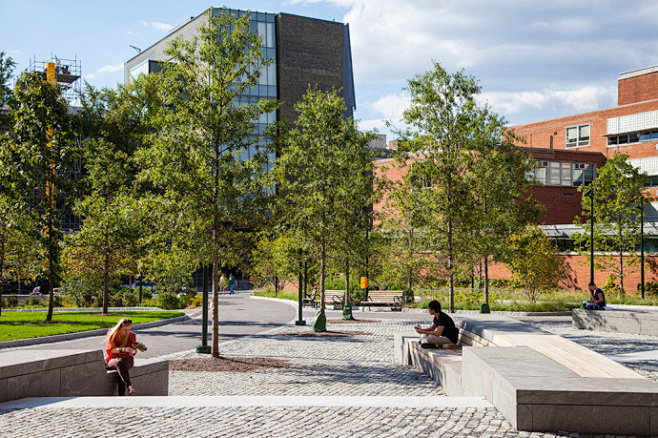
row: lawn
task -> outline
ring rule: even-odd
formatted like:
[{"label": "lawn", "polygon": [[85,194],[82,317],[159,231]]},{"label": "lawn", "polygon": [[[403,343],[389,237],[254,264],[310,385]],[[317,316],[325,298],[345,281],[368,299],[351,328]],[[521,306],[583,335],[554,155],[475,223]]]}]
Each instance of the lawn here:
[{"label": "lawn", "polygon": [[184,312],[156,311],[127,311],[113,313],[109,315],[103,315],[98,312],[54,312],[52,322],[48,323],[44,322],[46,317],[46,312],[2,312],[0,319],[0,341],[6,341],[85,331],[113,327],[121,317],[130,318],[135,324],[183,316]]}]

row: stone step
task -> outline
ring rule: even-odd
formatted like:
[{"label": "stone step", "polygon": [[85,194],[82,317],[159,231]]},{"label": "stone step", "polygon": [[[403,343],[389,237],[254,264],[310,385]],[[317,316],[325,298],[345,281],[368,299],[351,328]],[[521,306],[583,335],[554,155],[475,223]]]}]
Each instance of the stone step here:
[{"label": "stone step", "polygon": [[361,407],[388,408],[413,408],[430,410],[434,408],[492,408],[491,404],[482,397],[412,396],[403,397],[395,396],[142,396],[130,397],[79,397],[75,398],[61,397],[51,397],[29,398],[0,403],[0,413],[23,409],[61,409],[84,408],[94,409],[150,407],[154,408],[217,407]]}]

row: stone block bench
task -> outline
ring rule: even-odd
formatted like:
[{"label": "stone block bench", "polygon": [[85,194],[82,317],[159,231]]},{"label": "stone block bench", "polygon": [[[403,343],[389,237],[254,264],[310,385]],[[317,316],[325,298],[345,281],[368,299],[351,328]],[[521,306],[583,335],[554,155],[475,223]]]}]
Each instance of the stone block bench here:
[{"label": "stone block bench", "polygon": [[582,309],[572,309],[572,323],[573,327],[581,329],[594,330],[625,333],[643,335],[658,336],[658,312],[656,311],[638,309],[633,311],[617,309],[599,311],[595,311]]},{"label": "stone block bench", "polygon": [[396,340],[396,361],[417,367],[436,380],[448,395],[485,396],[520,431],[561,431],[605,434],[609,433],[651,435],[658,433],[658,383],[644,378],[630,369],[578,344],[525,323],[505,318],[472,318],[456,317],[455,321],[460,330],[461,351],[424,349],[418,344],[418,336],[398,336]]},{"label": "stone block bench", "polygon": [[[117,395],[117,373],[106,369],[102,350],[16,350],[0,353],[0,402],[4,402],[29,397],[107,396]],[[135,365],[131,370],[131,379],[139,395],[152,396],[168,396],[168,361],[156,359],[135,359]]]}]

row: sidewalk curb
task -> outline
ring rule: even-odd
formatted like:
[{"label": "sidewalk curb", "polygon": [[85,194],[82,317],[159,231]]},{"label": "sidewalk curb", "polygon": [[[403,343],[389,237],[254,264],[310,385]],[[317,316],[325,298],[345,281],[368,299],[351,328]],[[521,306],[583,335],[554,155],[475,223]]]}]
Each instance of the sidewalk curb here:
[{"label": "sidewalk curb", "polygon": [[[23,339],[11,341],[0,342],[0,349],[26,346],[43,344],[90,337],[105,335],[109,329],[102,328],[104,329],[98,329],[86,331],[56,335],[35,338]],[[191,319],[187,314],[183,316],[133,325],[133,329],[144,329],[162,326],[169,324],[182,322]]]}]

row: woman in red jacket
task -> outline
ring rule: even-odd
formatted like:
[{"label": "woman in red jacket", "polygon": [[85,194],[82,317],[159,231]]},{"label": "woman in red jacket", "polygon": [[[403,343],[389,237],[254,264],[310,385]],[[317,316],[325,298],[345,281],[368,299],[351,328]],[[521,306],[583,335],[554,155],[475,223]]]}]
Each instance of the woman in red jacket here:
[{"label": "woman in red jacket", "polygon": [[128,388],[128,395],[133,395],[135,392],[130,379],[129,370],[133,367],[134,361],[134,357],[137,352],[137,346],[142,346],[136,340],[136,335],[130,331],[132,327],[132,321],[127,318],[122,318],[113,328],[108,331],[106,351],[107,355],[106,362],[108,368],[112,368],[117,370],[119,375],[118,384],[118,394],[123,396]]}]

